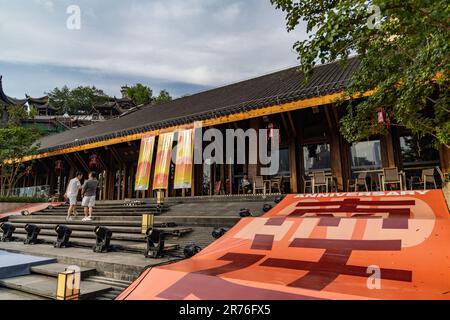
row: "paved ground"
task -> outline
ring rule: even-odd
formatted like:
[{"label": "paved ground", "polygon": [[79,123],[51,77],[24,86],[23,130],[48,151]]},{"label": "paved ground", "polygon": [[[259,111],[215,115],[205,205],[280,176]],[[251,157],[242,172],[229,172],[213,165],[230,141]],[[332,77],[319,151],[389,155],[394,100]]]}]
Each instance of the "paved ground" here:
[{"label": "paved ground", "polygon": [[30,294],[11,289],[0,287],[0,300],[47,300],[47,299]]},{"label": "paved ground", "polygon": [[157,264],[166,263],[174,258],[168,258],[158,259],[146,258],[140,254],[126,253],[122,252],[96,253],[89,249],[85,248],[69,248],[59,249],[47,244],[29,245],[25,245],[20,242],[8,242],[4,243],[0,243],[0,250],[4,250],[39,256],[54,257],[61,263],[77,265],[83,267],[89,267],[97,269],[100,273],[100,275],[120,280],[132,281],[146,268]]}]

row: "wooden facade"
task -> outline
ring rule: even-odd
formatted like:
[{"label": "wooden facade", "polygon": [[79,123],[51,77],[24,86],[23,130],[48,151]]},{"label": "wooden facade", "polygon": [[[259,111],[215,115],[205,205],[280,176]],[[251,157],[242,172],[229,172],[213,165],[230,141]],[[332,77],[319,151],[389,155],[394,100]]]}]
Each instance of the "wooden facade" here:
[{"label": "wooden facade", "polygon": [[[282,173],[284,181],[284,192],[304,192],[304,181],[309,173],[305,161],[307,150],[312,146],[325,146],[329,152],[324,153],[330,159],[325,161],[327,165],[318,169],[329,170],[336,180],[338,190],[348,190],[347,181],[356,174],[352,166],[351,145],[343,138],[339,131],[340,119],[346,107],[327,104],[318,107],[304,108],[210,126],[204,128],[216,128],[223,132],[227,129],[265,129],[268,122],[275,124],[281,131],[280,154],[287,155],[288,162],[287,169]],[[78,171],[87,172],[93,170],[99,172],[100,188],[98,197],[102,200],[122,200],[126,198],[154,197],[153,189],[143,192],[135,192],[134,187],[140,140],[135,140],[117,143],[33,160],[33,175],[25,176],[19,183],[19,187],[49,185],[52,193],[62,195],[69,180]],[[216,194],[238,194],[238,183],[245,173],[252,182],[260,173],[260,166],[251,164],[239,165],[213,164],[209,166],[203,165],[194,165],[193,188],[188,190],[172,190],[170,181],[166,196],[206,196]],[[373,138],[379,147],[381,167],[396,167],[404,169],[400,139],[409,133],[392,128],[387,135]],[[450,171],[449,162],[450,155],[448,149],[443,147],[436,155],[436,164],[445,172]],[[90,167],[90,156],[94,153],[99,156],[98,167]],[[55,171],[55,163],[60,159],[63,163],[63,171]],[[214,190],[219,180],[221,185],[220,190]],[[173,164],[170,175],[173,179]]]},{"label": "wooden facade", "polygon": [[[201,122],[204,129],[215,128],[224,133],[227,129],[265,129],[269,126],[280,129],[280,168],[277,179],[282,179],[283,192],[304,192],[306,183],[313,172],[324,171],[333,178],[335,190],[349,190],[349,180],[362,171],[374,173],[385,167],[396,167],[406,172],[407,178],[416,175],[425,167],[435,167],[445,174],[450,171],[450,152],[448,148],[433,149],[427,137],[419,139],[397,126],[392,126],[386,135],[351,144],[346,141],[340,133],[340,120],[346,112],[346,106],[335,102],[340,99],[363,99],[373,92],[367,92],[354,97],[345,97],[343,92],[352,75],[359,66],[357,57],[349,59],[346,64],[336,63],[317,66],[309,82],[305,82],[305,77],[296,68],[292,68],[177,99],[162,105],[140,106],[121,117],[42,138],[38,155],[23,158],[27,162],[33,161],[33,176],[25,176],[18,186],[49,185],[51,193],[61,195],[69,178],[77,171],[98,171],[100,178],[100,200],[120,200],[126,198],[154,197],[152,188],[144,192],[135,192],[134,187],[141,138],[149,134],[156,136]],[[193,181],[191,189],[173,190],[174,165],[171,166],[169,184],[166,196],[206,196],[216,194],[239,194],[239,181],[246,175],[251,182],[261,175],[261,164],[250,164],[197,164],[193,166]],[[95,168],[89,163],[93,153],[98,154],[99,162]],[[62,170],[55,171],[55,162],[63,163]],[[267,180],[274,177],[263,177]]]}]

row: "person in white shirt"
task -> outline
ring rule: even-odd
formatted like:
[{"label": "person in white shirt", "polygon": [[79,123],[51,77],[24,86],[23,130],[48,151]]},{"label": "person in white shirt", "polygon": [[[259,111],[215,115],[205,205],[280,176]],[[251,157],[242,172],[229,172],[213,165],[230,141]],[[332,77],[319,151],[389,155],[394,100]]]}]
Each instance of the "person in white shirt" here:
[{"label": "person in white shirt", "polygon": [[66,221],[69,221],[73,219],[71,215],[76,216],[76,210],[75,212],[76,207],[78,194],[81,188],[81,182],[80,182],[83,177],[83,175],[81,172],[77,172],[75,177],[69,181],[66,192],[64,196],[65,198],[69,200],[69,207],[67,213]]}]

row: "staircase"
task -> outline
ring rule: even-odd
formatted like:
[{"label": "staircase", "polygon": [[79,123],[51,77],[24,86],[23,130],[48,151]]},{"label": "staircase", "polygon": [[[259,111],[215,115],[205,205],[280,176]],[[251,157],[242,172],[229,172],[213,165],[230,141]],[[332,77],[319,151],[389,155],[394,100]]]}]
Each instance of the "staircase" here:
[{"label": "staircase", "polygon": [[[124,205],[124,201],[98,201],[94,210],[94,220],[89,222],[82,222],[82,208],[78,207],[79,214],[74,220],[66,222],[65,218],[68,207],[65,205],[46,209],[28,216],[10,216],[8,221],[16,227],[14,234],[17,240],[23,241],[26,237],[25,225],[29,223],[38,225],[41,229],[38,239],[45,243],[53,244],[56,239],[55,227],[59,224],[68,225],[72,230],[70,241],[72,246],[92,248],[95,243],[94,227],[99,226],[105,226],[113,232],[111,242],[113,250],[144,254],[146,246],[145,236],[141,232],[142,213],[155,213],[155,227],[162,229],[167,233],[165,247],[168,254],[182,258],[184,246],[194,243],[203,248],[210,244],[214,239],[211,235],[212,230],[217,227],[231,227],[238,222],[240,218],[238,213],[241,208],[248,208],[255,215],[263,214],[262,207],[264,203],[274,204],[272,198],[263,199],[259,196],[253,197],[217,197],[202,197],[168,198],[158,213],[156,202],[152,199],[144,199],[145,204],[133,206]],[[174,223],[176,227],[168,227],[167,223]]]},{"label": "staircase", "polygon": [[[228,197],[227,196],[170,198],[165,200],[165,205],[158,209],[154,199],[144,199],[142,204],[133,206],[124,205],[124,201],[98,201],[94,210],[94,221],[82,222],[82,207],[78,208],[79,214],[74,220],[67,222],[65,219],[68,206],[60,206],[46,209],[27,216],[10,216],[8,222],[16,227],[14,234],[16,242],[0,243],[0,249],[29,254],[55,257],[58,262],[31,268],[31,275],[0,280],[0,298],[3,290],[7,290],[6,295],[22,297],[21,295],[44,299],[54,299],[56,290],[56,277],[59,272],[64,271],[68,264],[82,265],[81,299],[111,300],[121,292],[146,268],[153,265],[164,264],[184,257],[183,250],[186,245],[194,243],[203,249],[215,240],[211,234],[215,227],[231,227],[240,220],[239,212],[241,208],[247,208],[255,217],[263,214],[262,208],[265,203],[275,205],[272,197],[250,196]],[[155,227],[163,229],[170,235],[165,240],[166,254],[163,259],[152,259],[143,257],[146,246],[145,236],[141,234],[142,213],[155,213]],[[112,231],[111,247],[114,252],[107,254],[93,253],[92,248],[95,243],[94,227],[105,226]],[[72,248],[65,249],[52,248],[56,238],[55,227],[59,224],[68,225],[72,230],[70,241]],[[42,228],[38,238],[42,244],[36,246],[19,243],[26,238],[25,226],[27,223],[34,224]]]},{"label": "staircase", "polygon": [[[84,215],[80,212],[74,220],[70,221],[66,221],[65,219],[68,206],[51,207],[28,216],[13,216],[9,217],[9,223],[13,224],[16,228],[14,235],[16,239],[21,241],[26,238],[26,233],[25,228],[26,224],[34,224],[40,227],[41,229],[38,239],[42,242],[52,244],[56,241],[56,234],[55,227],[59,224],[66,225],[72,229],[72,233],[70,239],[70,245],[78,247],[87,247],[91,248],[94,246],[96,237],[93,230],[97,226],[104,226],[112,231],[111,245],[113,250],[140,253],[144,253],[146,247],[145,236],[141,232],[141,226],[142,214],[147,213],[160,214],[168,210],[168,206],[164,206],[157,208],[156,204],[147,204],[135,206],[126,206],[122,202],[98,204],[94,211],[94,220],[89,222],[80,221]],[[170,238],[177,238],[192,231],[192,228],[182,227],[168,227],[157,221],[154,227],[161,227],[169,234],[166,247],[168,251],[178,249],[178,245],[174,243],[170,243]],[[171,222],[166,219],[162,219],[162,222]]]}]

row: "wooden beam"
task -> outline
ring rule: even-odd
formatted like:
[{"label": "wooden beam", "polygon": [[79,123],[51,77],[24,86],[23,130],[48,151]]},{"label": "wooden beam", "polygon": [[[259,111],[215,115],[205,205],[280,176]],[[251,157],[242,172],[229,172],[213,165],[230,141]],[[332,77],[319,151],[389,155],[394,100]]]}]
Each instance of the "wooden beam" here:
[{"label": "wooden beam", "polygon": [[69,156],[65,155],[64,154],[64,159],[68,162],[70,166],[74,168],[78,171],[81,171],[79,167]]},{"label": "wooden beam", "polygon": [[[77,153],[74,153],[75,157],[82,166],[86,172],[89,172],[90,170],[86,163],[84,161],[82,157]],[[67,156],[66,154],[65,156]]]},{"label": "wooden beam", "polygon": [[297,137],[297,130],[292,116],[291,112],[287,112],[287,115],[289,122],[290,127],[294,137]]},{"label": "wooden beam", "polygon": [[286,115],[283,113],[280,114],[282,119],[284,130],[287,136],[291,136],[294,134],[291,131],[290,126],[288,124],[288,120],[287,122]]}]

